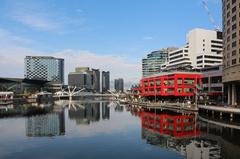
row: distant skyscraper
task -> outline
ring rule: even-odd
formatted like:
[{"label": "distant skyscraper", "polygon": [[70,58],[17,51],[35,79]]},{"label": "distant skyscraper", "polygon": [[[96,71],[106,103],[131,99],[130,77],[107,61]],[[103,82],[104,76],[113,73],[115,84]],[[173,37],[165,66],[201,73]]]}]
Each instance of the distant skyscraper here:
[{"label": "distant skyscraper", "polygon": [[98,91],[96,92],[100,92],[100,73],[99,69],[92,69],[92,78],[93,90]]},{"label": "distant skyscraper", "polygon": [[114,86],[116,91],[119,92],[124,92],[124,80],[121,78],[117,79],[115,79],[114,82]]},{"label": "distant skyscraper", "polygon": [[64,83],[64,59],[51,57],[49,56],[26,56],[24,60],[24,76],[26,79],[45,80],[54,82],[59,83]]},{"label": "distant skyscraper", "polygon": [[168,56],[168,52],[175,49],[176,48],[166,48],[168,49],[163,49],[156,51],[154,51],[147,55],[147,58],[143,58],[142,61],[142,73],[143,77],[146,77],[160,72],[161,66],[161,65],[167,61]]},{"label": "distant skyscraper", "polygon": [[223,62],[224,66],[223,71],[223,82],[225,86],[227,86],[228,102],[229,105],[239,105],[240,103],[240,34],[240,28],[239,24],[240,18],[240,1],[238,0],[222,0],[222,7],[223,29],[223,42],[224,40],[223,49]]},{"label": "distant skyscraper", "polygon": [[111,72],[107,71],[108,72],[102,71],[102,92],[106,92],[106,91],[110,90],[110,73]]},{"label": "distant skyscraper", "polygon": [[71,86],[75,86],[77,87],[89,89],[98,92],[100,92],[100,71],[97,69],[92,69],[91,71],[89,67],[77,67],[76,69],[75,67],[75,72],[70,72],[68,75],[68,85]]}]

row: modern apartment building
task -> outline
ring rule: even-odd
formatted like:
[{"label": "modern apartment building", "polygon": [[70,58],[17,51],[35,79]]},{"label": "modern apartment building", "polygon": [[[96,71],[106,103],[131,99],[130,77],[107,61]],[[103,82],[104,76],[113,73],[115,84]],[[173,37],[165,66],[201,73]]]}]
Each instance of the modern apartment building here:
[{"label": "modern apartment building", "polygon": [[106,91],[110,90],[110,72],[108,71],[102,71],[102,92],[108,92]]},{"label": "modern apartment building", "polygon": [[161,72],[161,65],[166,62],[167,62],[168,54],[171,51],[175,50],[177,48],[171,47],[169,48],[163,49],[156,51],[154,51],[147,55],[147,58],[143,58],[142,61],[142,76],[145,77]]},{"label": "modern apartment building", "polygon": [[168,61],[162,65],[162,69],[165,70],[175,70],[179,69],[179,70],[188,68],[191,69],[199,69],[216,65],[222,64],[222,33],[218,31],[214,31],[210,30],[202,29],[197,28],[190,31],[187,36],[187,43],[182,47],[169,53],[168,56]]},{"label": "modern apartment building", "polygon": [[55,83],[59,83],[63,84],[64,82],[64,59],[47,56],[26,56],[24,60],[24,76],[26,79],[39,80],[43,80],[50,81]]},{"label": "modern apartment building", "polygon": [[240,19],[240,1],[238,0],[222,0],[222,6],[223,38],[224,43],[223,48],[223,66],[224,64],[223,73],[223,79],[224,85],[226,85],[227,86],[228,102],[229,105],[236,105],[240,103],[240,27],[239,23]]},{"label": "modern apartment building", "polygon": [[124,92],[124,80],[121,78],[117,79],[115,79],[114,82],[114,87],[117,92]]}]

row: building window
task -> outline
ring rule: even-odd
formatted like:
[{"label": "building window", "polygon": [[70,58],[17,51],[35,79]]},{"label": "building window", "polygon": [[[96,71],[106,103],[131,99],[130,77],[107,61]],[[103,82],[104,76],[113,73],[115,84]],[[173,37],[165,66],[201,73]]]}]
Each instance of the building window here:
[{"label": "building window", "polygon": [[236,59],[233,59],[232,61],[232,65],[235,65],[236,63]]},{"label": "building window", "polygon": [[150,81],[150,86],[154,86],[154,81]]},{"label": "building window", "polygon": [[232,39],[236,38],[236,32],[232,34]]},{"label": "building window", "polygon": [[231,19],[227,20],[227,24],[229,27],[230,23],[230,20]]},{"label": "building window", "polygon": [[156,83],[157,86],[161,86],[161,80],[157,80]]},{"label": "building window", "polygon": [[232,52],[232,56],[236,56],[236,50],[233,50]]},{"label": "building window", "polygon": [[227,6],[227,11],[230,7],[230,3],[228,3]]},{"label": "building window", "polygon": [[208,77],[206,77],[202,79],[202,83],[205,84],[209,83],[208,82]]},{"label": "building window", "polygon": [[232,43],[232,48],[236,47],[236,41],[235,41],[233,42]]},{"label": "building window", "polygon": [[227,29],[227,34],[231,33],[230,32],[230,28]]},{"label": "building window", "polygon": [[232,30],[235,30],[236,28],[236,24],[233,24],[232,26]]},{"label": "building window", "polygon": [[236,21],[236,16],[235,14],[232,18],[232,22]]},{"label": "building window", "polygon": [[235,13],[236,11],[236,7],[235,5],[232,9],[232,13]]},{"label": "building window", "polygon": [[182,85],[182,78],[178,78],[178,85]]}]

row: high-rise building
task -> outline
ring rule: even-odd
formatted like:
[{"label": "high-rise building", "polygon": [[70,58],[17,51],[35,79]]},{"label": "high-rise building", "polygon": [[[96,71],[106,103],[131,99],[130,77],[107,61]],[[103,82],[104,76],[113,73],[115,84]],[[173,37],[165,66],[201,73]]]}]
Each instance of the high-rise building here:
[{"label": "high-rise building", "polygon": [[92,79],[91,75],[85,72],[81,73],[75,72],[70,72],[68,75],[68,84],[69,86],[73,86],[73,87],[75,86],[81,88],[92,89]]},{"label": "high-rise building", "polygon": [[92,78],[93,90],[97,91],[95,92],[100,92],[100,73],[99,69],[92,69]]},{"label": "high-rise building", "polygon": [[240,1],[238,0],[222,0],[222,7],[223,29],[223,39],[224,43],[223,48],[223,66],[224,64],[223,73],[223,80],[224,84],[227,88],[228,100],[228,104],[231,105],[235,105],[240,103],[240,41],[240,27],[239,23],[240,19],[239,15],[240,13]]},{"label": "high-rise building", "polygon": [[114,82],[114,87],[117,92],[124,92],[124,80],[121,78],[117,79],[115,79]]},{"label": "high-rise building", "polygon": [[199,69],[203,68],[222,64],[222,32],[203,29],[201,29],[197,28],[190,31],[187,36],[187,42],[185,46],[176,50],[169,52],[168,57],[168,62],[162,65],[162,69],[169,70],[173,70],[190,68]]},{"label": "high-rise building", "polygon": [[45,80],[57,83],[64,83],[64,59],[47,56],[26,56],[24,60],[24,77],[27,79],[41,80]]},{"label": "high-rise building", "polygon": [[168,56],[168,52],[177,49],[175,48],[166,48],[168,49],[163,49],[156,51],[154,51],[147,55],[147,58],[143,58],[142,61],[142,76],[145,77],[158,73],[161,71],[161,65],[167,61]]},{"label": "high-rise building", "polygon": [[90,70],[89,67],[77,67],[76,69],[75,67],[75,72],[70,72],[68,75],[68,85],[70,86],[74,86],[82,88],[84,88],[95,91],[99,92],[100,90],[100,74],[99,70],[95,69]]},{"label": "high-rise building", "polygon": [[110,90],[110,72],[108,71],[102,71],[102,92],[108,92],[106,91]]}]

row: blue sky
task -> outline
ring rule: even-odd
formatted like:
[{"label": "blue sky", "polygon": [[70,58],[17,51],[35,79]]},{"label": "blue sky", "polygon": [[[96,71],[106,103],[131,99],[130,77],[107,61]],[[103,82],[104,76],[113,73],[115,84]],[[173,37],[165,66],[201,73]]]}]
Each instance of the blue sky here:
[{"label": "blue sky", "polygon": [[[0,76],[12,76],[23,77],[23,58],[27,55],[43,55],[60,56],[65,58],[66,68],[66,74],[74,69],[75,66],[82,66],[87,65],[91,67],[98,67],[105,70],[110,70],[112,74],[112,78],[123,77],[130,83],[139,79],[141,75],[141,58],[151,51],[170,46],[175,46],[179,47],[185,43],[186,33],[194,28],[199,28],[214,29],[214,25],[210,23],[209,17],[204,9],[200,0],[117,0],[25,0],[0,0],[0,65],[2,69]],[[208,0],[208,5],[214,18],[221,27],[221,0]],[[13,63],[10,68],[7,64]]]}]

